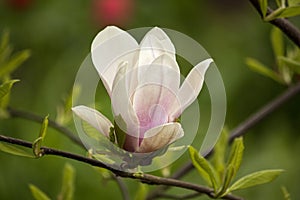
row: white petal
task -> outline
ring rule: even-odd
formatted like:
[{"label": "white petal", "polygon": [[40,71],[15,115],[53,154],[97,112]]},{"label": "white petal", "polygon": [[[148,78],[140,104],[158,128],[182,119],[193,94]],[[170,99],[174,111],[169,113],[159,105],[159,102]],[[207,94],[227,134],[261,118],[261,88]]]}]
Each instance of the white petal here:
[{"label": "white petal", "polygon": [[93,50],[99,45],[119,34],[122,34],[124,31],[119,28],[115,26],[107,26],[107,27],[98,33],[94,39],[91,46],[91,50]]},{"label": "white petal", "polygon": [[147,153],[155,151],[172,143],[182,137],[183,137],[184,133],[184,132],[180,124],[181,123],[170,123],[155,127],[149,130],[145,133],[145,138],[143,139],[141,144],[137,151],[139,153]]},{"label": "white petal", "polygon": [[112,123],[102,114],[96,110],[82,105],[74,107],[73,106],[72,110],[75,114],[83,120],[85,121],[95,128],[101,133],[108,137],[109,136],[110,128],[113,127]]},{"label": "white petal", "polygon": [[127,146],[132,145],[132,148],[136,148],[138,146],[139,130],[139,123],[136,115],[133,109],[131,99],[132,94],[133,90],[130,89],[132,85],[134,85],[133,81],[134,77],[133,70],[128,71],[128,66],[125,62],[120,68],[117,74],[113,84],[113,89],[111,95],[111,101],[113,113],[116,119],[120,118],[125,122],[126,126],[123,125],[123,123],[119,123],[116,121],[121,129],[126,133],[137,139],[134,144],[127,144]]},{"label": "white petal", "polygon": [[[188,75],[184,82],[180,88],[178,95],[181,105],[181,109],[177,111],[178,112],[174,115],[179,115],[196,99],[200,92],[202,88],[204,80],[205,73],[210,65],[213,61],[212,59],[206,59],[195,66]],[[178,117],[180,116],[175,116]]]},{"label": "white petal", "polygon": [[[176,95],[179,89],[179,72],[168,66],[163,66],[152,63],[149,67],[142,66],[138,67],[139,73],[141,77],[138,82],[138,86],[134,92],[132,99],[133,107],[139,119],[140,125],[140,137],[142,138],[145,132],[151,128],[165,123],[174,121],[174,118],[170,117],[173,112],[180,105],[179,100]],[[163,62],[161,59],[165,56],[161,56],[154,61]],[[167,55],[166,58],[170,58]]]},{"label": "white petal", "polygon": [[164,53],[166,53],[170,55],[174,60],[176,60],[175,53],[175,48],[173,44],[167,35],[162,29],[156,27],[152,29],[146,34],[141,42],[140,47],[139,66],[152,64],[150,63],[154,60],[158,57]]},{"label": "white petal", "polygon": [[160,67],[160,70],[163,70],[164,75],[165,73],[164,80],[164,84],[170,88],[172,88],[174,91],[179,89],[180,81],[180,69],[176,60],[177,59],[173,59],[169,54],[164,53],[158,57],[152,62],[151,67],[154,66]]},{"label": "white petal", "polygon": [[99,74],[109,94],[111,94],[112,85],[119,66],[121,62],[127,61],[130,65],[134,65],[136,61],[134,57],[136,54],[132,52],[139,50],[139,46],[136,41],[131,35],[124,31],[114,26],[108,26],[98,34],[95,38],[92,43],[91,51],[91,55],[93,63]]}]

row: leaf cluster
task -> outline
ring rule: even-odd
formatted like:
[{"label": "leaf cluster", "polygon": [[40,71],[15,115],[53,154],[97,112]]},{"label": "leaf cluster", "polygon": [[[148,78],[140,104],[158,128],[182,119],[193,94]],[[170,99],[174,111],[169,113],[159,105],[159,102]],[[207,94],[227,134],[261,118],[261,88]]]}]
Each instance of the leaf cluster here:
[{"label": "leaf cluster", "polygon": [[30,51],[28,50],[23,50],[19,52],[15,53],[13,51],[13,47],[10,45],[9,40],[9,31],[5,30],[2,35],[0,41],[0,117],[8,117],[8,115],[6,111],[6,109],[9,103],[10,97],[11,89],[14,83],[18,82],[20,80],[12,80],[11,78],[11,74],[20,67],[22,63],[28,59],[30,55]]},{"label": "leaf cluster", "polygon": [[215,198],[220,198],[234,191],[247,188],[266,183],[273,181],[277,177],[284,171],[279,169],[271,170],[264,170],[255,172],[247,175],[233,182],[236,176],[241,164],[244,150],[243,139],[242,137],[235,139],[232,145],[227,161],[225,162],[227,142],[228,140],[228,134],[224,130],[215,148],[214,155],[212,161],[210,162],[201,155],[199,153],[196,149],[190,146],[189,149],[190,156],[193,164],[203,179],[208,185],[208,186],[213,188]]},{"label": "leaf cluster", "polygon": [[246,63],[250,69],[262,75],[272,79],[277,82],[286,85],[292,84],[295,77],[300,75],[300,51],[298,47],[294,46],[293,48],[289,49],[285,46],[283,35],[281,31],[277,28],[273,28],[271,31],[270,38],[275,59],[275,67],[269,67],[265,65],[261,62],[256,59],[252,58],[247,58]]},{"label": "leaf cluster", "polygon": [[268,12],[268,0],[258,0],[259,2],[261,12],[264,20],[266,21],[270,21],[274,20],[278,18],[285,18],[292,17],[300,15],[300,1],[298,0],[276,0],[276,3],[277,7],[273,12],[269,13]]}]

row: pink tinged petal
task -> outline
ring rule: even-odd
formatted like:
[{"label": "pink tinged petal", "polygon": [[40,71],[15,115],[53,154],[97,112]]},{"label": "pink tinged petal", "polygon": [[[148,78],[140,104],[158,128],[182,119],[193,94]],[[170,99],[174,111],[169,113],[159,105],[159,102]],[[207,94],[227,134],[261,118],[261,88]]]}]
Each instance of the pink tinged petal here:
[{"label": "pink tinged petal", "polygon": [[136,151],[136,152],[141,153],[147,153],[155,151],[164,147],[174,142],[180,138],[184,136],[184,132],[180,124],[181,123],[169,123],[156,127],[155,127],[149,130],[145,133],[145,137],[142,142],[140,146]]},{"label": "pink tinged petal", "polygon": [[73,106],[72,110],[75,114],[83,120],[85,121],[95,128],[101,133],[106,136],[109,137],[110,128],[113,127],[112,123],[102,114],[96,110],[82,105],[74,107]]},{"label": "pink tinged petal", "polygon": [[140,47],[139,66],[146,65],[148,65],[153,62],[156,58],[165,53],[169,54],[174,60],[176,60],[175,53],[175,48],[173,44],[165,32],[161,29],[157,27],[153,28],[146,34],[141,42]]},{"label": "pink tinged petal", "polygon": [[110,96],[111,93],[113,81],[118,70],[118,67],[122,61],[127,61],[130,65],[134,65],[134,56],[137,55],[131,52],[137,51],[139,47],[137,42],[131,35],[124,31],[114,26],[109,26],[97,34],[95,38],[92,43],[91,50],[91,55],[93,63],[101,78]]},{"label": "pink tinged petal", "polygon": [[[134,103],[133,101],[134,108],[139,120],[140,138],[139,143],[143,142],[144,135],[148,130],[152,128],[169,122],[173,122],[175,119],[170,117],[170,113],[174,110],[173,105],[178,101],[175,94],[167,88],[160,85],[149,84],[142,87],[137,90],[134,95]],[[179,103],[176,104],[179,105]]]},{"label": "pink tinged petal", "polygon": [[[143,79],[139,79],[138,88],[134,92],[132,99],[134,109],[138,117],[140,122],[141,138],[143,137],[143,133],[149,129],[162,124],[169,122],[174,121],[174,119],[170,117],[171,112],[172,114],[176,104],[179,108],[179,101],[176,96],[178,92],[179,82],[179,76],[178,72],[171,67],[157,65],[153,63],[150,67],[139,67],[139,72]],[[162,58],[169,58],[169,56],[160,56],[160,57],[156,59],[157,63],[163,63]],[[165,64],[169,62],[173,65],[172,61],[167,60]]]},{"label": "pink tinged petal", "polygon": [[178,96],[180,100],[181,106],[180,110],[177,110],[174,114],[175,117],[179,117],[184,110],[191,104],[193,103],[199,94],[202,88],[205,74],[208,68],[213,61],[211,58],[203,61],[196,65],[190,72],[180,88],[178,95]]},{"label": "pink tinged petal", "polygon": [[[130,88],[133,83],[134,75],[132,70],[128,71],[129,66],[125,63],[122,63],[116,75],[113,85],[113,89],[111,94],[111,98],[112,110],[115,117],[116,122],[121,130],[127,134],[124,146],[124,150],[132,151],[138,147],[139,133],[139,122],[135,112],[134,112],[130,98],[132,94]],[[123,122],[119,122],[118,119],[122,119]]]}]

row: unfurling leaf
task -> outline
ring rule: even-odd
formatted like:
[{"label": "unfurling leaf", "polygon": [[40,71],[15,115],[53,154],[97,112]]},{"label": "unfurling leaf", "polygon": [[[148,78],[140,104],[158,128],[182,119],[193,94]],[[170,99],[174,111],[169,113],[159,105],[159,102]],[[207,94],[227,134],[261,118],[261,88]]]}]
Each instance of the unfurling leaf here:
[{"label": "unfurling leaf", "polygon": [[47,115],[44,119],[40,130],[38,138],[34,141],[32,146],[34,155],[37,157],[41,157],[42,156],[41,151],[41,146],[44,139],[45,138],[48,126],[48,119],[49,115]]},{"label": "unfurling leaf", "polygon": [[16,54],[6,62],[1,65],[0,72],[0,77],[8,76],[9,75],[14,71],[25,61],[29,58],[31,53],[30,52],[29,50],[24,50]]},{"label": "unfurling leaf", "polygon": [[282,186],[281,189],[283,194],[284,200],[291,200],[290,195],[290,194],[286,188],[287,187]]},{"label": "unfurling leaf", "polygon": [[273,29],[272,27],[271,34],[271,42],[273,50],[274,53],[276,57],[283,56],[284,56],[285,53],[284,46],[283,36],[281,30],[275,27]]},{"label": "unfurling leaf", "polygon": [[240,167],[243,155],[244,150],[243,139],[241,136],[240,138],[236,138],[233,143],[229,157],[228,163],[227,166],[228,166],[232,165],[234,169],[233,177],[231,178],[234,178],[236,174]]},{"label": "unfurling leaf", "polygon": [[41,137],[43,140],[45,138],[48,126],[49,120],[48,119],[49,115],[47,115],[44,119],[40,130],[39,137]]},{"label": "unfurling leaf", "polygon": [[252,173],[241,178],[234,183],[228,190],[229,191],[231,191],[243,189],[266,183],[273,181],[276,178],[284,171],[282,170],[276,169],[278,170],[265,170]]},{"label": "unfurling leaf", "polygon": [[67,163],[64,168],[63,173],[62,186],[60,194],[58,196],[58,200],[71,200],[73,199],[74,191],[75,173],[75,170],[72,165],[71,165]]},{"label": "unfurling leaf", "polygon": [[247,58],[246,61],[246,63],[250,69],[260,74],[270,78],[280,83],[284,83],[284,82],[280,76],[275,72],[264,65],[255,59],[251,58]]},{"label": "unfurling leaf", "polygon": [[264,19],[265,15],[266,16],[268,4],[268,0],[259,0],[260,9]]},{"label": "unfurling leaf", "polygon": [[34,158],[34,156],[30,153],[22,149],[17,147],[10,144],[7,144],[0,142],[0,150],[7,153],[14,155],[25,157]]},{"label": "unfurling leaf", "polygon": [[35,200],[51,200],[46,194],[37,187],[31,184],[29,184],[29,187],[33,197],[34,197]]},{"label": "unfurling leaf", "polygon": [[207,183],[208,185],[213,187],[216,192],[218,187],[216,172],[215,171],[215,170],[205,158],[199,154],[199,153],[196,149],[191,146],[189,146],[189,153],[193,164],[201,176]]},{"label": "unfurling leaf", "polygon": [[227,147],[228,141],[228,130],[224,128],[215,146],[212,161],[213,165],[216,170],[217,174],[218,172],[219,181],[221,182],[224,174],[225,168],[225,155]]},{"label": "unfurling leaf", "polygon": [[279,57],[279,60],[283,63],[292,71],[298,74],[300,74],[300,62],[294,60],[290,58],[285,57],[281,56],[283,57]]},{"label": "unfurling leaf", "polygon": [[6,118],[10,115],[6,112],[6,109],[9,103],[10,99],[10,92],[12,87],[14,83],[18,82],[20,80],[10,80],[5,82],[1,85],[0,86],[0,117]]},{"label": "unfurling leaf", "polygon": [[18,82],[20,80],[11,80],[9,81],[8,81],[4,83],[1,85],[0,86],[0,101],[7,95],[9,94],[14,83]]},{"label": "unfurling leaf", "polygon": [[223,183],[221,191],[220,190],[219,195],[223,195],[224,193],[227,189],[232,181],[235,177],[240,167],[243,155],[244,150],[243,139],[242,137],[235,139],[231,148],[231,149],[227,165],[226,169]]}]

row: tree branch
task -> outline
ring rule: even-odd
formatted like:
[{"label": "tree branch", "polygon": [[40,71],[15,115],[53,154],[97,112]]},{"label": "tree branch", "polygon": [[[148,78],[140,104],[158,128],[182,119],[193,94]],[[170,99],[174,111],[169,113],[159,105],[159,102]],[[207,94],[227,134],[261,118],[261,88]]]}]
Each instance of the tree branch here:
[{"label": "tree branch", "polygon": [[[16,109],[9,107],[7,110],[11,117],[20,118],[36,122],[41,123],[43,122],[44,118],[45,117],[42,117],[33,113]],[[66,136],[72,141],[82,147],[84,147],[83,143],[81,141],[72,131],[65,127],[59,124],[53,120],[49,119],[49,127],[51,127],[59,132],[63,133]]]},{"label": "tree branch", "polygon": [[[299,29],[286,19],[282,18],[280,18],[270,21],[270,23],[279,28],[283,32],[284,32],[287,37],[291,40],[299,47],[300,47],[300,33]],[[257,10],[261,17],[263,17],[262,12],[261,14],[260,6],[258,0],[249,0],[256,10]],[[270,8],[268,8],[267,11],[267,15],[268,15],[274,11]]]},{"label": "tree branch", "polygon": [[[245,134],[249,129],[253,127],[263,119],[273,112],[290,99],[300,93],[300,82],[295,85],[291,87],[284,92],[276,98],[271,101],[256,112],[250,116],[244,121],[237,126],[237,127],[232,130],[228,142],[230,143],[236,138]],[[174,179],[179,179],[181,178],[190,172],[194,168],[191,162],[188,162],[181,168],[170,177]],[[148,199],[153,199],[159,197],[163,192],[169,188],[168,186],[161,186],[152,191],[154,192],[148,194],[147,200]],[[203,156],[207,158],[213,153],[213,149],[208,150]]]},{"label": "tree branch", "polygon": [[[199,193],[205,194],[210,197],[214,198],[214,194],[212,189],[207,187],[202,186],[191,183],[178,180],[170,178],[164,178],[148,174],[138,174],[121,171],[113,168],[97,160],[85,157],[75,154],[55,149],[46,147],[41,147],[41,152],[42,156],[45,155],[53,155],[66,158],[89,164],[93,166],[104,168],[109,170],[115,174],[116,176],[140,180],[142,182],[147,184],[164,185],[177,187],[195,191]],[[0,135],[0,141],[21,146],[28,148],[32,148],[32,143],[22,140],[6,136]],[[242,198],[232,195],[227,195],[223,197],[223,199],[234,200],[242,200]]]},{"label": "tree branch", "polygon": [[[24,119],[36,122],[41,123],[43,122],[44,118],[40,116],[30,112],[16,109],[9,107],[7,110],[11,117],[21,118]],[[49,121],[48,125],[59,132],[62,133],[72,141],[83,148],[85,148],[82,142],[81,141],[72,131],[65,127],[50,119],[48,119]],[[130,199],[126,185],[123,182],[119,177],[114,176],[114,179],[119,187],[122,194],[124,200],[128,200]]]}]

